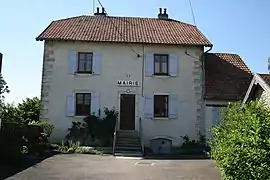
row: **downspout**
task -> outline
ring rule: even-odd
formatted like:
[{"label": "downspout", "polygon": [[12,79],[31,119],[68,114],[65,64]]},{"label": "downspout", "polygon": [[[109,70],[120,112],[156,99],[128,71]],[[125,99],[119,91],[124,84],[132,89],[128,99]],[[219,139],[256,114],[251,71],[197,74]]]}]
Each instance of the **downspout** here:
[{"label": "downspout", "polygon": [[[205,98],[205,54],[206,54],[212,50],[213,46],[214,45],[210,46],[210,50],[209,48],[206,52],[202,53],[201,57],[202,67],[202,94],[201,99],[202,103],[202,107],[203,111],[202,109],[203,114],[204,126],[207,126],[206,125],[206,118],[205,114],[206,114],[205,110],[205,106],[206,104],[204,100]],[[206,131],[206,127],[204,127],[204,130],[202,131],[205,131],[203,134],[206,135]],[[198,135],[200,135],[199,133]]]},{"label": "downspout", "polygon": [[142,53],[143,53],[142,56],[142,69],[141,76],[142,74],[141,81],[141,96],[144,97],[144,74],[145,76],[144,72],[145,60],[145,48],[143,44]]},{"label": "downspout", "polygon": [[201,55],[202,69],[202,100],[204,100],[205,90],[205,54],[206,54],[212,50],[213,46],[214,45],[210,46],[210,49],[209,49]]}]

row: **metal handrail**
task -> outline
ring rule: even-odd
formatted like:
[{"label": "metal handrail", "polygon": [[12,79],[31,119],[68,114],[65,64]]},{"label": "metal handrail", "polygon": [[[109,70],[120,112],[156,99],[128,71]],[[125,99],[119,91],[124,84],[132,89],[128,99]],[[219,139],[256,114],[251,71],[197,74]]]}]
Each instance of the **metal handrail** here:
[{"label": "metal handrail", "polygon": [[115,151],[116,141],[117,130],[118,124],[118,117],[116,120],[114,133],[113,146],[113,155],[115,155]]},{"label": "metal handrail", "polygon": [[144,153],[144,144],[142,138],[143,140],[143,131],[142,120],[143,119],[139,118],[139,131],[140,141],[143,155]]}]

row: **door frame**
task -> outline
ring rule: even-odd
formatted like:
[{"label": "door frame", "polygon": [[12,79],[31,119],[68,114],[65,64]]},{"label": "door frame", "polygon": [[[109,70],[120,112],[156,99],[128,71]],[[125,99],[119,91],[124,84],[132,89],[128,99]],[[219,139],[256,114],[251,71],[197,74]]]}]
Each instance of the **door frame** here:
[{"label": "door frame", "polygon": [[119,115],[118,113],[118,121],[117,130],[121,130],[120,127],[120,123],[121,119],[120,116],[121,111],[120,113],[121,99],[121,95],[124,94],[135,95],[135,118],[134,116],[135,122],[135,126],[134,130],[137,130],[138,128],[138,109],[139,105],[138,107],[139,102],[138,95],[137,91],[129,91],[129,93],[128,93],[125,91],[118,91],[117,102],[118,107],[117,107]]}]

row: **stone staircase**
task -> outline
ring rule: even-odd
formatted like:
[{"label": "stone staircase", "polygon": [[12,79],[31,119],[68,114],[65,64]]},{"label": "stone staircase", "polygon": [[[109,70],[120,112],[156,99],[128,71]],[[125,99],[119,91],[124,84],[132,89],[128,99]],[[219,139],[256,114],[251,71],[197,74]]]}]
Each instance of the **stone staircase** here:
[{"label": "stone staircase", "polygon": [[115,152],[114,155],[117,156],[138,157],[142,157],[143,155],[141,147],[140,138],[137,131],[117,131],[116,136],[115,148]]}]

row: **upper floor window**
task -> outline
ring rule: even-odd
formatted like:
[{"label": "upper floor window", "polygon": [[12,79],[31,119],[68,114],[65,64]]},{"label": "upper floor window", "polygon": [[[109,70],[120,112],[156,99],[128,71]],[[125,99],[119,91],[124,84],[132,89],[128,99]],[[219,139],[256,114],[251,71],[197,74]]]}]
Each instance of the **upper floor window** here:
[{"label": "upper floor window", "polygon": [[78,67],[77,72],[80,73],[92,73],[93,61],[93,53],[91,53],[79,52],[78,55]]},{"label": "upper floor window", "polygon": [[76,103],[76,107],[75,111],[77,116],[84,116],[89,115],[91,114],[90,110],[91,112],[91,93],[76,93],[76,100],[75,98]]},{"label": "upper floor window", "polygon": [[168,75],[169,65],[168,67],[169,59],[169,55],[167,54],[154,54],[154,74],[157,75]]}]

